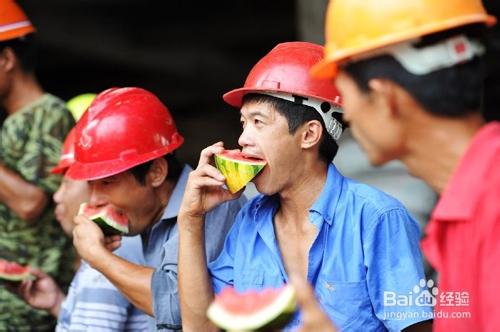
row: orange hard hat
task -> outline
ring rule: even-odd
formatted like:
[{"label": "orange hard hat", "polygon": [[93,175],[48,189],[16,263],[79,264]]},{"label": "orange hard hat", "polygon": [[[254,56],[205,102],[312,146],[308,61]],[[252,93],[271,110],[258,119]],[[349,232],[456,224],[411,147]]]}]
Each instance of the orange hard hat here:
[{"label": "orange hard hat", "polygon": [[488,15],[483,6],[481,0],[341,0],[332,0],[329,4],[326,15],[326,26],[325,30],[326,42],[324,59],[313,67],[311,74],[318,78],[333,78],[337,71],[337,64],[348,62],[350,58],[366,54],[387,46],[413,40],[426,35],[476,23],[482,23],[489,26],[494,25],[496,21],[495,17]]},{"label": "orange hard hat", "polygon": [[298,102],[314,108],[319,112],[325,122],[328,132],[336,139],[340,136],[342,129],[342,124],[333,117],[334,112],[341,113],[341,95],[329,80],[315,79],[309,75],[311,68],[323,57],[323,46],[307,42],[288,42],[279,44],[261,59],[251,70],[242,88],[235,89],[224,94],[223,98],[229,105],[241,108],[244,95],[251,93],[267,94],[275,97]]},{"label": "orange hard hat", "polygon": [[51,171],[52,174],[64,174],[67,170],[75,161],[74,155],[75,147],[75,126],[68,134],[65,139],[62,149],[61,155],[58,163]]},{"label": "orange hard hat", "polygon": [[92,180],[104,178],[120,173],[140,164],[160,157],[173,151],[182,145],[184,139],[178,132],[171,114],[163,103],[152,93],[143,89],[131,87],[132,88],[113,88],[100,93],[94,100],[76,126],[75,163],[71,165],[66,174],[70,178],[77,180]]},{"label": "orange hard hat", "polygon": [[3,41],[18,38],[33,32],[35,31],[35,29],[20,6],[16,2],[12,0],[1,0],[0,11],[0,41]]}]

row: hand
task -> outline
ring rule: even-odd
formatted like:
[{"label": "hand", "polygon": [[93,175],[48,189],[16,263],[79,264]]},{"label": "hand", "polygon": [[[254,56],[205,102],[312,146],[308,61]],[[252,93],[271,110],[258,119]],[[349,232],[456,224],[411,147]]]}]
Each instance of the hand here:
[{"label": "hand", "polygon": [[61,304],[64,299],[64,295],[52,277],[37,269],[31,269],[30,272],[36,279],[23,281],[19,286],[17,293],[31,306],[35,308],[49,311],[53,316],[57,317],[59,313]]},{"label": "hand", "polygon": [[117,249],[121,246],[121,242],[122,236],[120,235],[111,235],[113,236],[108,236],[104,238],[106,248],[110,251],[113,251]]},{"label": "hand", "polygon": [[[109,240],[106,243],[105,237],[102,231],[98,226],[98,225],[85,216],[79,215],[74,218],[75,226],[73,232],[73,243],[81,258],[89,263],[93,267],[96,260],[100,259],[102,255],[109,252],[107,244],[112,247],[116,245],[115,241]],[[109,238],[113,240],[113,237]]]},{"label": "hand", "polygon": [[214,155],[225,150],[221,141],[202,150],[197,168],[191,172],[189,176],[179,214],[186,215],[192,217],[201,217],[207,212],[216,206],[228,200],[235,199],[241,196],[243,190],[237,193],[233,194],[222,187],[225,183],[225,179],[218,169],[210,164]]},{"label": "hand", "polygon": [[291,275],[290,280],[296,290],[297,296],[297,300],[301,310],[303,323],[297,332],[315,332],[319,331],[326,332],[336,332],[337,330],[326,314],[324,313],[315,297],[313,290],[309,284],[302,278],[296,275]]}]

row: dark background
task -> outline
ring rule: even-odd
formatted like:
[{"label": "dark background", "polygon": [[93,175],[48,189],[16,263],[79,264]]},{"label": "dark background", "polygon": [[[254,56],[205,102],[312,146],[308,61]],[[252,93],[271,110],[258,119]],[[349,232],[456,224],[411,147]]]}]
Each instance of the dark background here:
[{"label": "dark background", "polygon": [[[40,53],[38,76],[46,90],[65,99],[86,92],[99,92],[112,86],[137,86],[145,88],[157,94],[173,113],[180,131],[186,138],[186,143],[179,151],[180,158],[194,165],[202,148],[221,139],[230,147],[235,147],[240,129],[238,111],[224,104],[221,97],[224,92],[242,85],[247,73],[255,62],[279,42],[297,40],[323,42],[323,16],[327,0],[222,0],[218,1],[88,0],[19,0],[21,4],[38,30]],[[497,118],[500,101],[500,34],[497,26],[491,39],[492,50],[489,54],[489,75],[485,100],[488,116]],[[491,12],[500,13],[498,1],[485,1]]]}]

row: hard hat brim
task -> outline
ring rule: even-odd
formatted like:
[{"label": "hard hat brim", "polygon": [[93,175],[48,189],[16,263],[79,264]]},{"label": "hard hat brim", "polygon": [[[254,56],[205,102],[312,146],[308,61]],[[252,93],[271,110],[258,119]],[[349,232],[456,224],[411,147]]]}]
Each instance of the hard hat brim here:
[{"label": "hard hat brim", "polygon": [[63,174],[67,171],[70,166],[71,165],[67,165],[59,164],[52,168],[50,172],[52,174]]},{"label": "hard hat brim", "polygon": [[145,155],[139,155],[135,158],[126,160],[120,159],[115,159],[101,162],[87,163],[76,161],[69,167],[65,175],[74,180],[83,180],[88,181],[101,179],[121,173],[130,169],[138,165],[155,159],[174,151],[182,145],[185,139],[180,135],[178,135],[179,139],[175,142],[165,148],[159,149]]}]

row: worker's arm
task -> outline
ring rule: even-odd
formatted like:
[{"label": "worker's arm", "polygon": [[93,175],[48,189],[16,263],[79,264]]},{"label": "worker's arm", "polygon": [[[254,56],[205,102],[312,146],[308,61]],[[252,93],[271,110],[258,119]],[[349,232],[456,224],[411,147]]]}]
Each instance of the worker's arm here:
[{"label": "worker's arm", "polygon": [[206,311],[214,296],[212,286],[207,267],[205,251],[204,217],[206,212],[225,201],[239,197],[239,194],[231,194],[223,188],[224,178],[220,172],[210,164],[214,154],[221,152],[224,148],[221,142],[204,149],[201,153],[198,167],[190,174],[179,213],[178,217],[179,237],[179,289],[181,310],[183,326],[183,331],[189,332],[204,331],[218,331],[206,318]]},{"label": "worker's arm", "polygon": [[24,180],[21,176],[6,167],[4,164],[0,163],[0,201],[6,205],[22,219],[31,222],[37,219],[44,210],[49,201],[48,195],[44,190],[37,186]]},{"label": "worker's arm", "polygon": [[101,229],[93,222],[85,216],[81,215],[75,218],[75,227],[73,232],[74,244],[81,258],[85,260],[89,265],[103,274],[133,305],[147,314],[153,316],[152,303],[151,280],[154,270],[153,268],[146,267],[132,263],[112,253],[109,249],[109,244],[107,244]]}]

